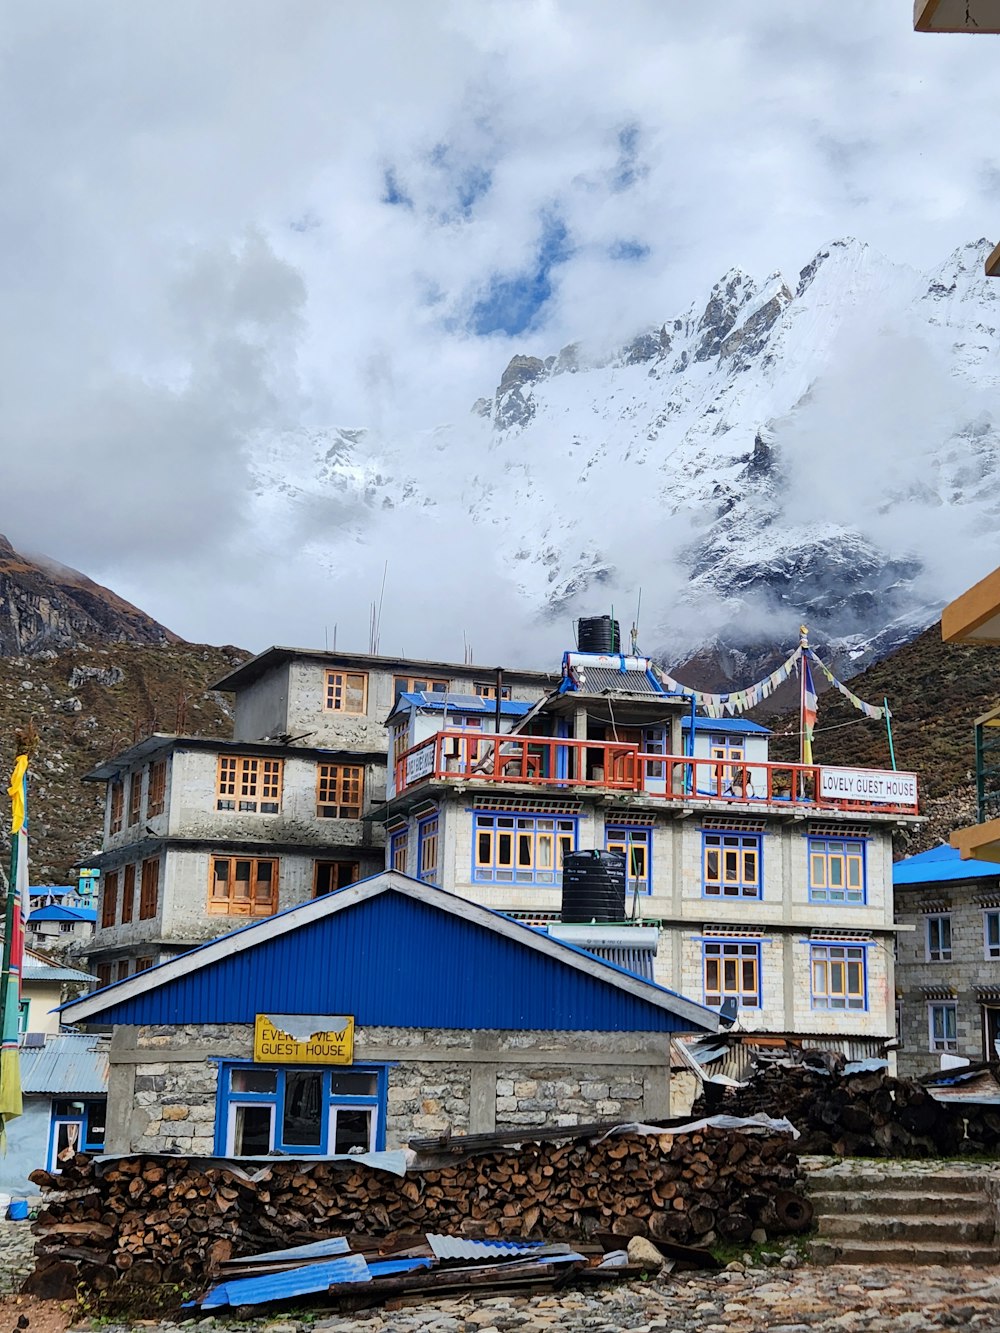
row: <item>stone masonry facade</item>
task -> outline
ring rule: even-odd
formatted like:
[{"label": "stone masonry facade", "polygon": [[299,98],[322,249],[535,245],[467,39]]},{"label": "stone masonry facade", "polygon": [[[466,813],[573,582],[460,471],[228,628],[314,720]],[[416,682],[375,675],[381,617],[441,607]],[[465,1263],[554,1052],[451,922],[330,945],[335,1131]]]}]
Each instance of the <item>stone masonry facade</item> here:
[{"label": "stone masonry facade", "polygon": [[[487,1132],[522,1125],[572,1125],[593,1121],[658,1119],[669,1115],[669,1040],[666,1034],[574,1032],[493,1032],[359,1027],[355,1037],[355,1063],[385,1063],[388,1067],[386,1146],[398,1147],[413,1137]],[[171,1151],[214,1154],[218,1061],[252,1059],[252,1028],[245,1024],[117,1028],[112,1042],[107,1131],[109,1152]]]}]

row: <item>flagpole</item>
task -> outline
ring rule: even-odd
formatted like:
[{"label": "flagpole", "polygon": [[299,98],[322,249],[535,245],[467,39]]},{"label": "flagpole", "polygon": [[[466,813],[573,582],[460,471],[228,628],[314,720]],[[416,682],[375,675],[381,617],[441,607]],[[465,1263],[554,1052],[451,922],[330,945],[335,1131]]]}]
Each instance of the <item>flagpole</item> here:
[{"label": "flagpole", "polygon": [[0,970],[0,1036],[6,1031],[7,1006],[9,1001],[12,950],[14,927],[14,915],[17,899],[16,885],[17,881],[17,836],[12,834],[11,839],[8,882],[5,895],[4,928],[2,963]]},{"label": "flagpole", "polygon": [[897,771],[897,766],[891,727],[891,716],[888,702],[888,698],[884,696],[883,704],[892,770]]},{"label": "flagpole", "polygon": [[799,671],[800,677],[800,752],[799,761],[800,765],[805,763],[805,720],[806,688],[806,659],[805,654],[808,650],[808,628],[804,625],[800,625],[800,650],[801,650]]}]

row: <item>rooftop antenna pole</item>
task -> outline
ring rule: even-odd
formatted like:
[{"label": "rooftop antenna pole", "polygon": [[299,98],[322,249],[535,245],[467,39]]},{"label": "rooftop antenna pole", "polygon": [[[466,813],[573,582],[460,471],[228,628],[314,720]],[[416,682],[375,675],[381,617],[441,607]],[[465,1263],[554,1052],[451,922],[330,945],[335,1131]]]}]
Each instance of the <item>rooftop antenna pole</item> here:
[{"label": "rooftop antenna pole", "polygon": [[380,627],[383,601],[387,575],[388,560],[386,560],[384,566],[383,575],[374,622],[374,646],[372,650],[373,655],[377,654],[379,649]]},{"label": "rooftop antenna pole", "polygon": [[888,698],[884,696],[884,712],[891,763],[893,771],[897,771],[897,765],[891,728],[891,715],[888,703]]},{"label": "rooftop antenna pole", "polygon": [[637,606],[636,610],[635,619],[632,628],[631,636],[632,644],[632,655],[638,656],[638,641],[642,590],[641,585],[638,590]]}]

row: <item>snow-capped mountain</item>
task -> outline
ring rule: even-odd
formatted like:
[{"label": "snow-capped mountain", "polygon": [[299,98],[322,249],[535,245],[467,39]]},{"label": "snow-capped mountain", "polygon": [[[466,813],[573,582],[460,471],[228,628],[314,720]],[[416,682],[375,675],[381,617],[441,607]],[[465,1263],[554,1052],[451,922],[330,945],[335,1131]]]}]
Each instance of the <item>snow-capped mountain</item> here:
[{"label": "snow-capped mountain", "polygon": [[360,429],[272,441],[257,461],[263,505],[319,505],[336,520],[312,537],[317,557],[342,570],[346,543],[388,539],[389,527],[419,516],[426,560],[452,561],[474,548],[468,574],[509,583],[538,620],[616,606],[627,624],[642,587],[642,643],[676,663],[712,648],[728,653],[720,674],[747,677],[775,645],[783,656],[804,620],[845,669],[859,669],[930,624],[946,599],[1000,560],[1000,286],[982,275],[987,241],[965,246],[927,276],[895,264],[855,240],[842,240],[823,248],[793,281],[775,273],[762,282],[733,269],[685,312],[641,331],[612,357],[589,353],[586,339],[545,357],[518,354],[506,366],[494,395],[478,399],[468,417],[403,440]]}]

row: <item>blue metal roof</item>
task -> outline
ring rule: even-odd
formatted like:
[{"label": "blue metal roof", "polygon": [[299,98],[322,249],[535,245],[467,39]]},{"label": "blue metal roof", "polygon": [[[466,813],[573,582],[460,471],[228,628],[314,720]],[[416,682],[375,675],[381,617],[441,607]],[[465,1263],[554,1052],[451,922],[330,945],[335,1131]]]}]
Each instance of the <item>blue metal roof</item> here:
[{"label": "blue metal roof", "polygon": [[932,884],[987,878],[997,880],[1000,876],[1000,864],[974,860],[962,860],[958,850],[945,844],[901,860],[893,865],[893,886]]},{"label": "blue metal roof", "polygon": [[[772,730],[748,719],[729,718],[715,719],[699,716],[695,716],[695,731],[717,734],[751,734],[770,735]],[[690,715],[685,715],[682,719],[682,729],[690,730]]]},{"label": "blue metal roof", "polygon": [[97,915],[97,908],[73,907],[65,907],[57,905],[50,905],[33,909],[29,916],[29,922],[48,921],[76,921],[96,923]]},{"label": "blue metal roof", "polygon": [[62,1007],[71,1020],[126,1024],[251,1024],[258,1013],[348,1013],[362,1026],[519,1030],[692,1031],[716,1029],[715,1013],[564,943],[541,937],[531,928],[445,891],[384,871],[376,877],[246,927],[127,980]]},{"label": "blue metal roof", "polygon": [[[472,713],[496,716],[496,700],[474,695],[428,691],[400,692],[392,713],[416,708],[443,712]],[[522,717],[535,706],[532,702],[501,700],[500,709],[501,716]]]},{"label": "blue metal roof", "polygon": [[20,1072],[22,1091],[26,1094],[70,1095],[75,1094],[106,1094],[108,1078],[108,1060],[107,1041],[93,1035],[61,1034],[47,1038],[44,1047],[21,1047],[20,1052]]}]

